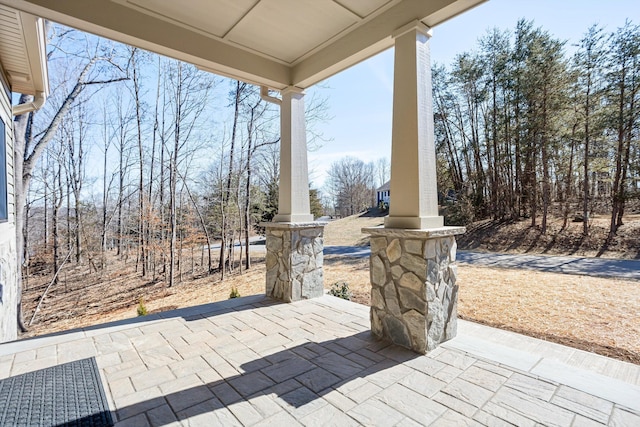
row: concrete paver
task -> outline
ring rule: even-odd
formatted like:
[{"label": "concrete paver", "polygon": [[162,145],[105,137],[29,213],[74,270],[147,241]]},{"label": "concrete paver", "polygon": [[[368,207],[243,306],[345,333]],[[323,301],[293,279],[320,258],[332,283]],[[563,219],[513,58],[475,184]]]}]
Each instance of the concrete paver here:
[{"label": "concrete paver", "polygon": [[504,385],[511,388],[522,392],[530,396],[532,396],[545,401],[549,401],[556,391],[557,387],[549,382],[518,373],[515,373],[506,381]]},{"label": "concrete paver", "polygon": [[11,371],[12,376],[34,371],[59,364],[56,357],[52,357],[48,358],[29,360],[25,361],[16,363],[15,361],[13,367]]},{"label": "concrete paver", "polygon": [[128,427],[132,426],[147,427],[152,427],[148,420],[146,414],[143,413],[136,416],[129,418],[124,421],[115,423],[114,427]]},{"label": "concrete paver", "polygon": [[305,427],[317,427],[334,426],[351,427],[360,425],[354,419],[344,414],[344,412],[337,408],[331,405],[325,405],[317,410],[303,417],[299,420]]},{"label": "concrete paver", "polygon": [[361,425],[370,426],[378,426],[383,427],[391,425],[395,425],[405,418],[403,414],[379,400],[371,399],[360,404],[347,412],[348,415],[358,421]]},{"label": "concrete paver", "polygon": [[286,410],[299,419],[307,415],[328,404],[328,403],[317,394],[305,387],[301,386],[287,393],[283,394],[277,402]]},{"label": "concrete paver", "polygon": [[453,410],[448,409],[441,417],[434,421],[431,425],[435,427],[447,427],[451,426],[464,427],[480,427],[484,424],[482,424]]},{"label": "concrete paver", "polygon": [[[373,338],[368,331],[368,308],[328,296],[290,304],[278,304],[261,296],[169,312],[154,317],[94,327],[65,334],[0,345],[0,377],[55,365],[78,357],[96,357],[110,405],[118,426],[261,425],[313,426],[322,425],[522,425],[640,425],[640,367],[604,357],[459,320],[459,336],[423,357]],[[263,317],[269,317],[274,330],[253,327]],[[296,326],[285,331],[287,321]]]},{"label": "concrete paver", "polygon": [[464,401],[460,400],[455,397],[448,394],[441,392],[435,394],[432,399],[442,405],[469,419],[471,419],[478,410],[478,408]]},{"label": "concrete paver", "polygon": [[476,363],[461,374],[459,378],[486,389],[494,392],[498,390],[507,379],[506,377],[481,367]]},{"label": "concrete paver", "polygon": [[109,385],[110,393],[113,398],[119,398],[127,395],[134,394],[135,390],[132,383],[130,377],[126,377],[120,379],[109,381]]},{"label": "concrete paver", "polygon": [[587,418],[602,423],[606,423],[613,408],[613,404],[610,402],[587,393],[564,386],[561,386],[551,400],[552,403],[563,408],[570,410]]},{"label": "concrete paver", "polygon": [[422,372],[416,371],[399,382],[400,384],[421,394],[427,397],[432,397],[443,388],[447,385],[446,383],[430,376]]},{"label": "concrete paver", "polygon": [[446,411],[446,407],[437,402],[407,388],[398,384],[394,384],[378,394],[376,398],[410,418],[422,425],[428,425],[434,421]]},{"label": "concrete paver", "polygon": [[627,426],[636,426],[640,425],[640,415],[620,408],[614,408],[609,423],[610,426],[620,427]]},{"label": "concrete paver", "polygon": [[190,374],[196,374],[203,371],[207,371],[211,369],[208,363],[200,356],[196,356],[188,359],[184,359],[173,362],[168,365],[170,369],[177,378],[185,377]]},{"label": "concrete paver", "polygon": [[542,360],[530,373],[547,378],[552,378],[556,381],[569,386],[635,410],[640,412],[640,387],[636,386],[628,387],[626,382],[615,379],[612,379],[600,374],[566,365],[550,360]]},{"label": "concrete paver", "polygon": [[479,408],[483,406],[492,396],[492,392],[479,386],[473,384],[458,377],[450,383],[442,388],[442,392],[470,405]]},{"label": "concrete paver", "polygon": [[452,381],[465,371],[458,368],[451,366],[446,366],[433,375],[435,379],[436,378],[447,383]]},{"label": "concrete paver", "polygon": [[[484,410],[480,410],[474,415],[473,420],[479,422],[482,426],[503,427],[511,427],[515,425]],[[532,425],[532,422],[528,423]]]},{"label": "concrete paver", "polygon": [[14,354],[10,354],[8,355],[0,356],[0,379],[3,379],[10,376],[10,374],[14,358]]},{"label": "concrete paver", "polygon": [[157,426],[159,425],[171,427],[180,426],[181,424],[176,417],[174,412],[169,405],[163,405],[146,412],[149,423],[153,426]]},{"label": "concrete paver", "polygon": [[173,411],[178,412],[194,406],[215,397],[206,386],[202,385],[200,386],[192,386],[183,390],[167,394],[166,395],[166,399]]},{"label": "concrete paver", "polygon": [[503,387],[492,397],[491,401],[498,406],[509,410],[537,423],[548,426],[558,426],[558,427],[571,425],[575,414],[570,411],[519,391],[510,389]]}]

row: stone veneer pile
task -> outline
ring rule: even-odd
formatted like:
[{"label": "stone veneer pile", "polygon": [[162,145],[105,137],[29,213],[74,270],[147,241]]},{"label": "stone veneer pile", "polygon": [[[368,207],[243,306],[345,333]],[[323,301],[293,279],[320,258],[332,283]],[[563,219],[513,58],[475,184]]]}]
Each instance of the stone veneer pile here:
[{"label": "stone veneer pile", "polygon": [[456,283],[457,276],[455,235],[464,232],[463,227],[444,227],[432,230],[368,229],[363,230],[371,235],[371,247],[370,270],[372,288],[371,293],[371,331],[379,337],[387,338],[397,344],[421,353],[435,349],[438,344],[456,336],[457,302],[458,285]]},{"label": "stone veneer pile", "polygon": [[266,295],[287,302],[318,297],[323,295],[323,237],[324,223],[262,223],[266,228]]}]

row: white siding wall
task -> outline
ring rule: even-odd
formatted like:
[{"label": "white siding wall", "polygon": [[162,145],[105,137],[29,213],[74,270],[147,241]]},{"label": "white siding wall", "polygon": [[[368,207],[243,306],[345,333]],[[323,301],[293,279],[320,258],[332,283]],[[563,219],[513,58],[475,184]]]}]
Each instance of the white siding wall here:
[{"label": "white siding wall", "polygon": [[0,284],[2,288],[0,307],[0,342],[15,340],[17,336],[16,308],[17,298],[17,267],[16,244],[15,214],[14,179],[13,156],[13,124],[11,112],[11,100],[7,95],[8,85],[3,76],[3,72],[0,67],[0,119],[5,123],[5,129],[7,173],[8,222],[0,222]]}]

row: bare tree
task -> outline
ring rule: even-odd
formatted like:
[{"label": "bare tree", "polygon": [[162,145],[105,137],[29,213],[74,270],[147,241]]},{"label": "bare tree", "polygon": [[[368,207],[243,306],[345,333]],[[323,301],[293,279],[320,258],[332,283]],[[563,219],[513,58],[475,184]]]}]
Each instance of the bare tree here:
[{"label": "bare tree", "polygon": [[100,250],[101,251],[100,262],[101,269],[106,268],[107,234],[109,225],[113,218],[113,212],[109,215],[109,196],[116,174],[108,170],[108,157],[109,151],[112,141],[112,134],[108,122],[108,113],[106,103],[103,107],[102,133],[103,151],[102,190],[102,199],[101,216],[102,218],[100,234],[101,239]]},{"label": "bare tree", "polygon": [[279,141],[279,137],[272,132],[271,126],[274,118],[267,116],[270,111],[271,104],[263,101],[258,95],[255,87],[252,99],[246,107],[246,138],[245,151],[246,155],[245,172],[244,207],[243,205],[244,222],[245,269],[251,268],[250,251],[250,234],[252,227],[251,213],[252,191],[253,165],[256,152],[268,146],[274,145]]},{"label": "bare tree", "polygon": [[207,104],[209,93],[214,85],[215,81],[207,75],[200,73],[195,67],[176,62],[169,64],[169,82],[171,86],[171,90],[169,103],[172,109],[173,129],[173,147],[169,154],[169,194],[170,216],[170,251],[169,278],[168,282],[169,286],[174,286],[174,273],[175,273],[178,203],[176,190],[177,186],[181,156],[187,143],[196,129],[199,118],[204,111]]},{"label": "bare tree", "polygon": [[[33,128],[33,112],[16,117],[14,127],[14,165],[16,178],[15,183],[16,211],[17,249],[20,259],[18,264],[21,268],[24,258],[24,221],[26,196],[34,169],[42,153],[50,142],[55,136],[62,121],[69,111],[80,94],[87,88],[93,85],[102,85],[127,79],[116,65],[113,56],[113,52],[104,53],[103,49],[95,44],[90,52],[85,51],[84,60],[62,102],[56,107],[51,120],[44,124],[42,131],[36,134]],[[18,274],[18,323],[21,330],[26,331],[22,317],[22,297],[21,274]],[[33,96],[23,94],[20,98],[20,104],[33,101]],[[106,71],[106,67],[96,67],[97,63],[113,65]],[[56,50],[56,44],[52,44],[52,49]]]},{"label": "bare tree", "polygon": [[145,213],[144,156],[142,128],[142,112],[141,89],[141,84],[139,76],[139,63],[140,51],[136,48],[130,48],[130,65],[132,73],[133,96],[135,107],[135,114],[137,137],[139,176],[138,183],[138,225],[137,230],[139,255],[136,259],[136,265],[140,263],[143,277],[147,275],[147,257],[145,239],[146,232]]},{"label": "bare tree", "polygon": [[234,89],[231,93],[232,102],[234,109],[229,151],[229,163],[226,180],[226,184],[221,201],[221,237],[219,263],[219,269],[224,280],[225,268],[233,266],[226,259],[226,253],[228,244],[233,245],[233,240],[230,244],[229,228],[229,223],[228,225],[230,201],[234,171],[234,161],[236,141],[240,116],[241,105],[248,94],[249,86],[247,83],[236,81],[234,84]]},{"label": "bare tree", "polygon": [[615,168],[612,192],[612,205],[610,227],[610,236],[614,235],[623,223],[623,218],[625,203],[627,196],[627,174],[629,165],[634,125],[637,121],[640,114],[638,110],[640,87],[640,26],[634,25],[627,21],[623,27],[618,29],[610,40],[611,47],[609,60],[608,90],[611,101],[615,106],[615,116],[612,121],[613,126],[616,130],[617,141],[614,157]]},{"label": "bare tree", "polygon": [[333,163],[332,163],[328,171],[327,190],[334,198],[337,203],[336,207],[343,216],[353,215],[371,206],[373,200],[374,186],[374,163],[365,163],[361,160],[351,157],[346,157]]},{"label": "bare tree", "polygon": [[381,157],[375,161],[375,169],[376,181],[375,186],[379,187],[385,184],[390,178],[390,161],[388,157]]},{"label": "bare tree", "polygon": [[601,89],[604,54],[604,36],[602,28],[594,24],[587,32],[581,41],[575,56],[575,62],[579,76],[579,89],[582,96],[582,111],[584,127],[584,152],[583,175],[583,235],[589,235],[589,201],[590,197],[589,174],[589,159],[592,141],[597,131],[594,127],[594,121],[600,109],[599,99],[602,95]]},{"label": "bare tree", "polygon": [[[71,112],[65,122],[69,122],[63,128],[63,139],[66,143],[64,148],[67,154],[66,168],[67,178],[72,191],[67,193],[68,195],[72,193],[74,200],[74,232],[75,262],[80,264],[82,252],[82,219],[81,194],[85,176],[86,137],[87,129],[86,104],[79,104],[71,110]],[[67,202],[67,217],[69,217],[71,209]],[[68,231],[69,239],[71,236],[70,230]],[[71,230],[69,224],[66,229]]]}]

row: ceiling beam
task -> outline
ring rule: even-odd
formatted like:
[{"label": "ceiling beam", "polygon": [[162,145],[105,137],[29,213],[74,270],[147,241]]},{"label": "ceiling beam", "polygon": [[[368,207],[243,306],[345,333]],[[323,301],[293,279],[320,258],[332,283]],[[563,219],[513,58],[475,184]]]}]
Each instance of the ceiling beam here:
[{"label": "ceiling beam", "polygon": [[410,22],[418,20],[423,22],[430,27],[437,25],[487,0],[404,0],[378,16],[358,27],[349,33],[323,48],[294,66],[292,74],[292,84],[301,87],[308,87],[376,54],[393,46],[391,35],[395,30]]}]

